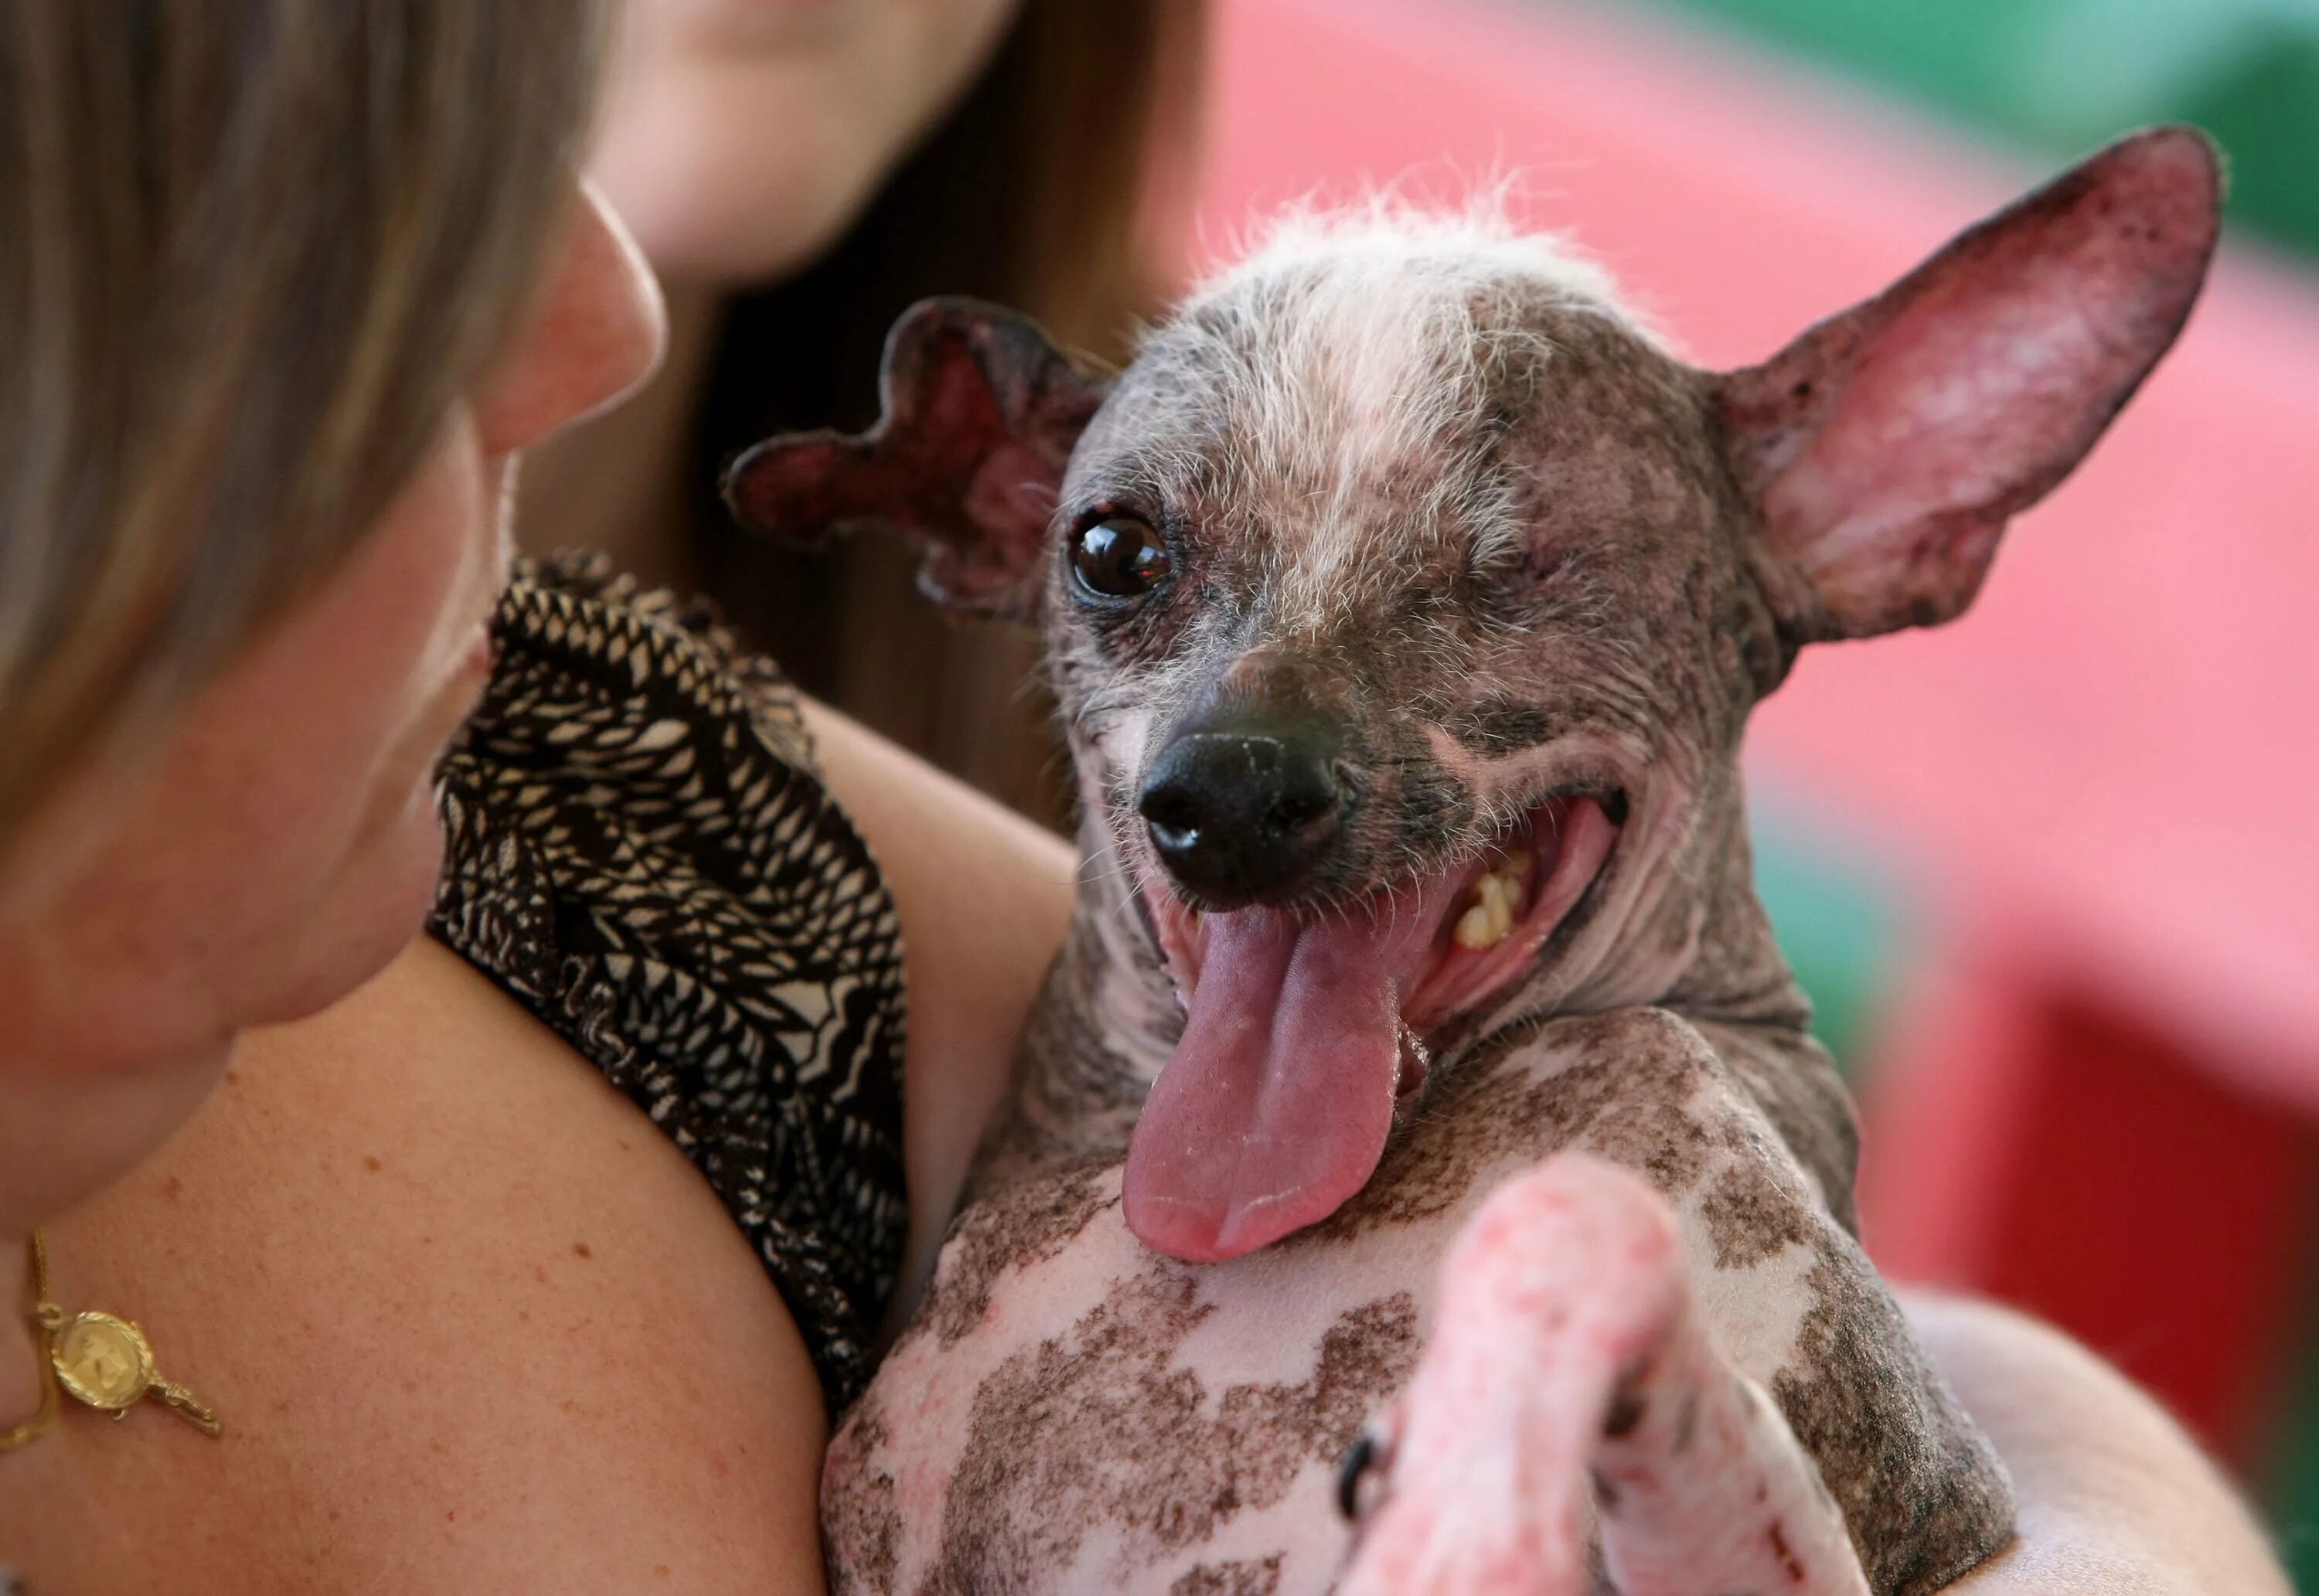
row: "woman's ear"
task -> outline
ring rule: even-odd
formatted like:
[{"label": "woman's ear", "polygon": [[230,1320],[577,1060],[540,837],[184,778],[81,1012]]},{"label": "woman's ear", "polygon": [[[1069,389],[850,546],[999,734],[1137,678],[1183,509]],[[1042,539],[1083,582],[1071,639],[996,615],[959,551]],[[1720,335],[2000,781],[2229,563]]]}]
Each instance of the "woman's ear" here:
[{"label": "woman's ear", "polygon": [[1107,384],[1074,366],[1032,320],[963,297],[922,301],[904,314],[889,334],[881,367],[881,419],[858,437],[825,431],[769,438],[740,455],[725,474],[725,500],[744,527],[791,542],[880,526],[908,535],[926,547],[921,588],[946,606],[980,615],[1028,618],[1037,606],[1046,537],[1063,473],[1079,435],[1102,401]]},{"label": "woman's ear", "polygon": [[1756,562],[1784,627],[1798,642],[1862,636],[1947,620],[1964,610],[1979,589],[2008,518],[2041,498],[2079,462],[2178,334],[2200,288],[2217,237],[2221,177],[2213,145],[2191,128],[2164,126],[2126,137],[1963,234],[1880,296],[1814,327],[1767,363],[1716,379],[1727,447],[1737,482],[1761,515]]}]

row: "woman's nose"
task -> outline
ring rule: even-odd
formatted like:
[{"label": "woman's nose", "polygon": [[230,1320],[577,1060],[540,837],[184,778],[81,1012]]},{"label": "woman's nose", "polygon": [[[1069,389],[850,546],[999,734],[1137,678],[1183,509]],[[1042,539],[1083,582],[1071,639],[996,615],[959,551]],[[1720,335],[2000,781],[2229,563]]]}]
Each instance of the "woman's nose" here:
[{"label": "woman's nose", "polygon": [[523,329],[488,374],[474,399],[483,451],[495,456],[536,445],[557,429],[606,409],[638,386],[658,365],[665,339],[665,314],[658,286],[633,239],[591,185],[582,185],[572,221],[548,268],[547,285]]}]

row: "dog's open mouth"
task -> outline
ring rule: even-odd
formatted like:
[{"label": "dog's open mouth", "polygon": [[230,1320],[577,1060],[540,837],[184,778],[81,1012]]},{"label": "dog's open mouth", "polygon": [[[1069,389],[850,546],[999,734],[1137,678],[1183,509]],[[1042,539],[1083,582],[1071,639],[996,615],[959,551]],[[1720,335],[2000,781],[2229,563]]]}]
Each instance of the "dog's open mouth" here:
[{"label": "dog's open mouth", "polygon": [[1427,1037],[1475,1012],[1520,978],[1603,866],[1618,828],[1593,796],[1550,800],[1480,859],[1364,903],[1313,915],[1259,906],[1201,915],[1162,891],[1146,895],[1187,1015],[1182,1041],[1152,1089],[1136,1126],[1124,1179],[1125,1216],[1135,1235],[1157,1250],[1195,1262],[1234,1258],[1326,1217],[1366,1185],[1382,1155],[1398,1102],[1424,1081]]}]

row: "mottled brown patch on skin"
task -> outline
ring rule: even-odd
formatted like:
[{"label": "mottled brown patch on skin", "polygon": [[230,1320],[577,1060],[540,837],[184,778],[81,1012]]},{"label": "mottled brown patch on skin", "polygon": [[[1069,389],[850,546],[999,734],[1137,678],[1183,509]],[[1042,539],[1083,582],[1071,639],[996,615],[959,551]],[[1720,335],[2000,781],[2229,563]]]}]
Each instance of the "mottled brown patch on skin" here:
[{"label": "mottled brown patch on skin", "polygon": [[1791,1245],[1810,1240],[1813,1229],[1807,1213],[1799,1206],[1791,1187],[1780,1181],[1767,1163],[1749,1158],[1733,1161],[1713,1180],[1702,1202],[1701,1215],[1716,1250],[1715,1265],[1719,1268],[1748,1267]]},{"label": "mottled brown patch on skin", "polygon": [[1280,1582],[1282,1557],[1277,1555],[1260,1560],[1248,1560],[1199,1564],[1170,1584],[1169,1596],[1275,1596]]},{"label": "mottled brown patch on skin", "polygon": [[2013,1502],[2008,1476],[1984,1437],[1973,1427],[1911,1337],[1892,1299],[1851,1239],[1822,1231],[1819,1260],[1807,1282],[1816,1303],[1802,1327],[1793,1366],[1776,1379],[1773,1391],[1796,1438],[1817,1460],[1822,1483],[1837,1501],[1876,1596],[1930,1596],[2004,1547],[2012,1537]]},{"label": "mottled brown patch on skin", "polygon": [[946,1243],[935,1280],[909,1336],[930,1330],[947,1347],[970,1332],[988,1311],[994,1282],[1006,1270],[1028,1267],[1058,1253],[1100,1213],[1119,1202],[1115,1189],[1107,1195],[1101,1187],[1109,1159],[1081,1159],[1045,1175],[1015,1184],[996,1196],[967,1209]]},{"label": "mottled brown patch on skin", "polygon": [[1066,1332],[1014,1355],[975,1393],[969,1438],[945,1505],[939,1556],[917,1596],[972,1596],[1050,1587],[1096,1528],[1118,1536],[1130,1565],[1144,1564],[1202,1544],[1241,1511],[1276,1506],[1304,1467],[1334,1460],[1379,1400],[1406,1381],[1416,1362],[1416,1305],[1404,1292],[1344,1313],[1322,1338],[1313,1375],[1304,1382],[1234,1384],[1214,1399],[1196,1372],[1174,1361],[1183,1339],[1216,1310],[1200,1302],[1192,1273],[1157,1263],[1116,1285]]},{"label": "mottled brown patch on skin", "polygon": [[[1536,1160],[1567,1147],[1584,1146],[1642,1171],[1671,1195],[1689,1185],[1714,1141],[1684,1106],[1713,1060],[1683,1022],[1656,1010],[1627,1010],[1610,1014],[1560,1017],[1485,1043],[1428,1087],[1367,1186],[1325,1222],[1276,1244],[1288,1249],[1338,1247],[1377,1227],[1405,1225],[1440,1216],[1463,1201],[1484,1173],[1514,1160]],[[1542,1078],[1532,1078],[1511,1056],[1542,1047],[1580,1060]]]},{"label": "mottled brown patch on skin", "polygon": [[893,1596],[901,1528],[894,1475],[876,1465],[879,1456],[890,1445],[892,1438],[874,1390],[856,1404],[826,1453],[820,1514],[834,1596]]},{"label": "mottled brown patch on skin", "polygon": [[1851,1098],[1826,1050],[1797,1026],[1701,1020],[1698,1023],[1730,1075],[1761,1108],[1787,1151],[1818,1186],[1830,1215],[1847,1234],[1858,1234],[1854,1194],[1859,1150],[1857,1123]]}]

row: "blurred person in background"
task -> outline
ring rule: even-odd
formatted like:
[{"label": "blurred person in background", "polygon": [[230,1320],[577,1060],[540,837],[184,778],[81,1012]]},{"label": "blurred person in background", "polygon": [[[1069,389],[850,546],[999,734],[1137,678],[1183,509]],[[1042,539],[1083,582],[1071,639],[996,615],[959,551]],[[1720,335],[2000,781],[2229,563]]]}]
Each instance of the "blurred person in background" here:
[{"label": "blurred person in background", "polygon": [[1031,312],[1066,345],[1105,361],[1123,355],[1134,316],[1156,308],[1147,244],[1188,191],[1205,0],[889,0],[834,5],[734,4],[732,0],[634,0],[627,11],[592,175],[637,236],[670,303],[670,355],[637,399],[552,445],[526,473],[518,535],[528,549],[591,546],[649,584],[704,591],[753,641],[770,645],[799,685],[1003,800],[1058,825],[1068,818],[1068,784],[1037,694],[1033,640],[1009,631],[928,626],[907,551],[870,541],[810,555],[771,549],[736,532],[716,495],[721,464],[769,432],[830,426],[853,430],[876,419],[875,374],[885,332],[908,303],[931,293],[970,293]]},{"label": "blurred person in background", "polygon": [[[811,705],[693,614],[584,565],[508,570],[506,507],[517,455],[643,382],[662,345],[660,311],[627,239],[572,175],[594,74],[591,9],[440,0],[237,0],[189,12],[152,0],[10,1],[0,14],[0,1246],[29,1266],[0,1330],[0,1560],[42,1591],[801,1591],[819,1588],[814,1487],[829,1416],[867,1367],[909,1223],[938,1230],[981,1112],[953,1079],[995,1082],[1069,904],[1062,846]],[[2245,1516],[2164,1416],[2073,1347],[1988,1309],[1919,1303],[1919,1329],[2020,1474],[2024,1546],[1972,1583],[1988,1592],[2277,1590]],[[145,1402],[119,1426],[58,1396],[46,1354],[56,1321],[95,1308],[142,1321],[158,1366],[223,1417],[221,1440]],[[964,28],[952,65],[811,157],[856,203],[974,53]],[[750,960],[782,961],[822,996],[753,988]],[[669,805],[698,775],[719,798],[674,828]],[[942,7],[866,2],[830,19]]]}]

